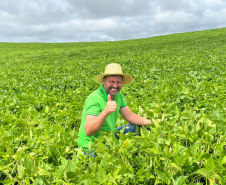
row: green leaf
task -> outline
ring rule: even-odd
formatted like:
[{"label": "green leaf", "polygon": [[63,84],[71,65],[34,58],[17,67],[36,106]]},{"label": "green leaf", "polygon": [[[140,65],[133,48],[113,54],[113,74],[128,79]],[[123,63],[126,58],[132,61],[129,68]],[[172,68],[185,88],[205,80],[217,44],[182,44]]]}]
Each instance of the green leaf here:
[{"label": "green leaf", "polygon": [[24,174],[24,169],[22,165],[18,164],[17,164],[18,178],[21,179],[23,178]]},{"label": "green leaf", "polygon": [[43,169],[39,169],[37,173],[40,177],[49,177],[50,175],[51,174],[47,171]]},{"label": "green leaf", "polygon": [[201,176],[206,178],[207,179],[214,179],[221,180],[221,178],[217,173],[210,171],[206,170],[208,169],[202,168],[193,173],[196,174],[197,174]]},{"label": "green leaf", "polygon": [[124,164],[123,165],[119,167],[119,173],[117,174],[122,175],[127,171],[128,167]]},{"label": "green leaf", "polygon": [[63,174],[64,173],[66,169],[68,164],[68,160],[63,157],[61,157],[61,165],[58,170],[58,177],[59,179],[62,178]]},{"label": "green leaf", "polygon": [[175,180],[174,185],[184,185],[185,180],[189,177],[187,176],[180,176]]},{"label": "green leaf", "polygon": [[166,183],[166,184],[170,184],[170,178],[169,178],[167,173],[159,170],[155,170],[156,173],[158,178],[159,179]]},{"label": "green leaf", "polygon": [[114,180],[116,179],[119,173],[120,168],[117,168],[114,172],[113,174]]},{"label": "green leaf", "polygon": [[74,179],[78,177],[78,174],[75,172],[67,172],[66,174],[67,178],[69,181]]},{"label": "green leaf", "polygon": [[4,185],[12,185],[16,183],[12,180],[10,179],[2,181],[1,180],[0,182],[3,182]]},{"label": "green leaf", "polygon": [[98,174],[97,174],[100,184],[102,184],[105,180],[106,176],[104,171],[101,165],[100,165],[98,170]]},{"label": "green leaf", "polygon": [[108,163],[108,158],[107,154],[104,154],[103,159],[102,157],[101,163],[104,168],[107,167]]},{"label": "green leaf", "polygon": [[225,164],[226,162],[226,154],[221,161],[221,164]]},{"label": "green leaf", "polygon": [[38,176],[35,180],[34,183],[34,185],[44,185],[44,182],[41,177]]}]

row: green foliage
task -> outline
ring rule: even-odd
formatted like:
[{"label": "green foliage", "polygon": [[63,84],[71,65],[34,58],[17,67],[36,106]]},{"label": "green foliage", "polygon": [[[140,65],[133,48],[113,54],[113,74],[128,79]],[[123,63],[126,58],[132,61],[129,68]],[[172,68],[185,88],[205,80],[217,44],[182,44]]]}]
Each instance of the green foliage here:
[{"label": "green foliage", "polygon": [[[171,184],[178,185],[225,184],[226,180],[226,127],[226,73],[226,28],[212,30],[171,35],[142,39],[113,42],[79,43],[51,43],[0,43],[0,165],[0,184],[101,184]],[[88,95],[100,85],[94,83],[93,77],[103,72],[107,63],[116,62],[121,64],[124,72],[133,75],[134,83],[123,87],[122,91],[129,106],[133,112],[145,117],[152,118],[153,125],[142,127],[140,136],[135,136],[131,133],[126,134],[120,133],[120,140],[115,139],[114,133],[108,133],[96,140],[93,147],[96,158],[84,154],[77,146],[77,138],[84,102]],[[118,118],[117,126],[126,124],[122,117]]]}]

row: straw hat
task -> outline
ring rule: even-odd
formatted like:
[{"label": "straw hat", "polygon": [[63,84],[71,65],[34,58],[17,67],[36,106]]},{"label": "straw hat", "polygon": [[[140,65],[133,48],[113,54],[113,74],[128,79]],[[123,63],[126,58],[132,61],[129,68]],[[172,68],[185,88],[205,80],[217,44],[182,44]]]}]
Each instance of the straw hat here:
[{"label": "straw hat", "polygon": [[105,72],[103,74],[97,75],[94,79],[94,81],[100,84],[102,84],[102,81],[105,76],[118,75],[124,76],[123,77],[123,82],[121,82],[125,85],[131,83],[133,80],[132,76],[128,74],[124,74],[122,71],[122,69],[120,65],[120,64],[115,63],[112,63],[108,64],[105,68]]}]

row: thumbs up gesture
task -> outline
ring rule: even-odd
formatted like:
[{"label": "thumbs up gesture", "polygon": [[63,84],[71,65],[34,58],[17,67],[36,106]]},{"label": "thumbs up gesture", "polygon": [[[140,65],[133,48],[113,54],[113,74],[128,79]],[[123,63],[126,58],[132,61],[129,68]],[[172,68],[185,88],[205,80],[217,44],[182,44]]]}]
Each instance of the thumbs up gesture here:
[{"label": "thumbs up gesture", "polygon": [[116,102],[111,100],[111,96],[112,95],[108,94],[108,99],[105,109],[106,114],[109,115],[113,112],[116,112],[117,108],[117,106]]},{"label": "thumbs up gesture", "polygon": [[108,101],[111,101],[111,96],[112,95],[108,94]]}]

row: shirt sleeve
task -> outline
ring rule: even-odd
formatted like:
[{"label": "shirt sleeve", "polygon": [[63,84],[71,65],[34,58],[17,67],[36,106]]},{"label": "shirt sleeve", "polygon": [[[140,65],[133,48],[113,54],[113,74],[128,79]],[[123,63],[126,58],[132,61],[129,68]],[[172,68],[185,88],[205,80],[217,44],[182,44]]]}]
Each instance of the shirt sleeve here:
[{"label": "shirt sleeve", "polygon": [[86,116],[89,115],[97,116],[101,113],[101,109],[99,104],[98,103],[98,102],[92,100],[94,99],[89,99],[86,103],[86,113],[85,111]]},{"label": "shirt sleeve", "polygon": [[121,91],[120,93],[121,105],[120,109],[121,108],[123,108],[127,106],[127,104],[122,94],[121,95]]}]

